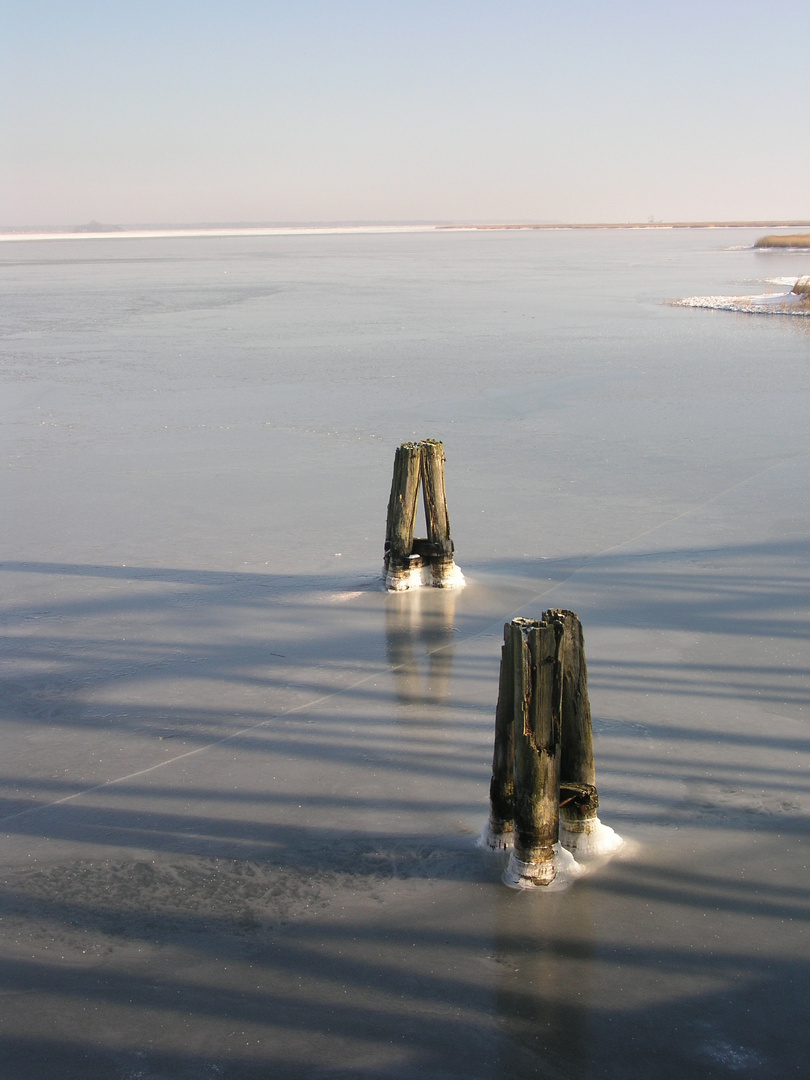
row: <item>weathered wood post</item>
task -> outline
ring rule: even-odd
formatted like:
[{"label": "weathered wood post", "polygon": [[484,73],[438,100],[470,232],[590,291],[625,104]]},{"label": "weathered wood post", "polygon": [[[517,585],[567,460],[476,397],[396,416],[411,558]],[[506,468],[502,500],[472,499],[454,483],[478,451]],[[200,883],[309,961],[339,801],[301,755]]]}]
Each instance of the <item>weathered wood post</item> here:
[{"label": "weathered wood post", "polygon": [[582,625],[576,614],[568,610],[552,609],[542,614],[545,621],[557,620],[563,627],[562,652],[563,678],[561,716],[560,782],[560,841],[574,855],[604,854],[617,850],[624,842],[612,829],[599,822],[591,711],[589,697]]},{"label": "weathered wood post", "polygon": [[514,642],[510,623],[504,626],[504,643],[502,647],[497,705],[496,712],[492,776],[490,787],[490,815],[487,829],[482,839],[485,845],[492,849],[507,849],[512,847],[514,830],[514,746],[515,680]]},{"label": "weathered wood post", "polygon": [[555,618],[563,623],[563,663],[562,726],[560,764],[560,787],[569,786],[561,793],[561,825],[573,833],[585,831],[584,823],[596,817],[598,798],[596,790],[592,727],[582,626],[576,614],[567,610],[553,609],[543,613],[544,621]]},{"label": "weathered wood post", "polygon": [[543,613],[542,621],[518,618],[505,626],[501,660],[488,825],[479,842],[492,850],[513,848],[503,881],[516,888],[560,887],[583,871],[573,857],[610,854],[624,845],[622,838],[598,820],[592,730],[582,627],[574,612],[552,609]]},{"label": "weathered wood post", "polygon": [[[412,558],[416,512],[421,470],[421,451],[418,443],[408,442],[400,445],[395,452],[394,469],[388,507],[384,560],[387,588],[397,590],[406,589],[411,571],[421,567],[421,557]],[[418,567],[413,565],[418,559]]]},{"label": "weathered wood post", "polygon": [[430,439],[421,441],[421,474],[428,541],[431,546],[430,560],[433,587],[450,587],[458,583],[457,578],[458,574],[454,562],[454,546],[450,536],[450,527],[445,488],[445,456],[442,442]]},{"label": "weathered wood post", "polygon": [[506,884],[526,888],[550,885],[556,876],[559,864],[556,858],[559,835],[559,752],[562,694],[562,624],[556,620],[545,622],[516,618],[510,625],[515,689],[514,714],[514,846],[504,878]]},{"label": "weathered wood post", "polygon": [[[425,440],[420,443],[403,443],[396,451],[392,484],[388,508],[384,561],[387,589],[394,591],[404,591],[426,583],[429,564],[431,585],[441,588],[459,588],[465,584],[463,575],[454,563],[454,547],[451,537],[445,490],[444,467],[445,461],[443,444],[436,440]],[[422,486],[428,536],[425,540],[413,538],[420,482]]]}]

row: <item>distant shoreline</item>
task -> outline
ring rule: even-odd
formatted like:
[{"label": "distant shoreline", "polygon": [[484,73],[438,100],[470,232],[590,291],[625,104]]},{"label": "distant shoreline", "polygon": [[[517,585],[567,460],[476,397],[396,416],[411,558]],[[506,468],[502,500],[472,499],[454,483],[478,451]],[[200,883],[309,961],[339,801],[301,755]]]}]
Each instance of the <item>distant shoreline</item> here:
[{"label": "distant shoreline", "polygon": [[[187,225],[145,226],[98,225],[74,227],[0,227],[0,242],[45,240],[162,239],[169,238],[365,234],[408,233],[443,231],[534,231],[591,230],[790,228],[810,228],[810,221],[698,221],[688,222],[570,223],[465,223],[366,224],[256,225]],[[769,238],[774,244],[754,246],[785,246],[779,237]]]},{"label": "distant shoreline", "polygon": [[554,224],[547,223],[529,224],[485,224],[463,225],[436,225],[436,229],[513,230],[561,230],[652,229],[711,229],[734,228],[793,228],[810,226],[810,222],[800,221],[698,221],[682,222],[599,223],[576,223]]}]

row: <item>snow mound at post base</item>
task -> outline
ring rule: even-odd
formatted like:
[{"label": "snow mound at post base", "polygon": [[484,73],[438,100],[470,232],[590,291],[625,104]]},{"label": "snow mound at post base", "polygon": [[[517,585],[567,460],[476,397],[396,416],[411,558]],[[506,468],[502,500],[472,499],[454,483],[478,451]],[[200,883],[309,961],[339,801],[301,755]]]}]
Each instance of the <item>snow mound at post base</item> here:
[{"label": "snow mound at post base", "polygon": [[512,849],[514,845],[514,833],[512,828],[499,830],[493,828],[491,821],[489,821],[476,841],[476,845],[480,848],[492,851],[507,851]]},{"label": "snow mound at post base", "polygon": [[578,858],[595,858],[615,853],[625,846],[625,841],[610,827],[604,824],[597,817],[578,823],[578,827],[572,829],[569,823],[560,821],[560,842],[563,847]]},{"label": "snow mound at post base", "polygon": [[463,588],[466,584],[466,580],[460,568],[454,565],[447,575],[437,582],[433,578],[433,571],[430,564],[421,562],[417,565],[404,569],[393,570],[383,569],[385,590],[392,592],[402,592],[417,589],[425,586],[449,589]]},{"label": "snow mound at post base", "polygon": [[576,861],[572,855],[559,844],[555,844],[553,859],[548,863],[527,863],[517,858],[513,849],[510,856],[509,863],[503,875],[503,882],[511,888],[518,890],[539,890],[547,892],[556,892],[566,890],[575,879],[585,873],[585,869]]}]

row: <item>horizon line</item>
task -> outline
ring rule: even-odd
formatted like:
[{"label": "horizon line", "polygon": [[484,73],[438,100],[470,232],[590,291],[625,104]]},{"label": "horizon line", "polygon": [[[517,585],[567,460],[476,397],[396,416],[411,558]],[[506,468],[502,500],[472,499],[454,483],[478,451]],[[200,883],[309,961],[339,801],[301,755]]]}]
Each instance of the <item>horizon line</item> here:
[{"label": "horizon line", "polygon": [[704,221],[586,222],[474,222],[420,221],[359,221],[250,223],[246,222],[214,223],[106,224],[94,221],[82,226],[0,226],[0,241],[62,239],[93,239],[178,238],[198,236],[259,235],[407,231],[538,231],[571,230],[774,228],[810,227],[810,220],[758,220]]}]

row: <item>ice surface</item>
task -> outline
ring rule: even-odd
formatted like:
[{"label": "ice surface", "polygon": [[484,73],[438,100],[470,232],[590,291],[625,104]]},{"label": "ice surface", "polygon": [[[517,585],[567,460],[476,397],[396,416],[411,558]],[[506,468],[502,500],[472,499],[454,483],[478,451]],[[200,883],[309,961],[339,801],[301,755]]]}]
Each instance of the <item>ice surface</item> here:
[{"label": "ice surface", "polygon": [[[454,233],[36,242],[0,244],[0,460],[3,714],[0,1074],[15,1077],[355,1078],[601,1076],[611,1080],[801,1076],[808,1058],[808,768],[810,496],[808,485],[810,371],[806,320],[721,317],[664,303],[671,296],[730,294],[762,274],[761,254],[719,248],[757,233],[665,232]],[[577,611],[585,631],[601,815],[627,846],[558,893],[504,887],[504,856],[475,847],[488,796],[503,624],[517,614],[535,618],[551,605]],[[467,588],[384,592],[379,578],[393,450],[403,439],[444,439],[449,517]],[[805,271],[803,255],[768,253],[768,274],[794,279]]]}]

